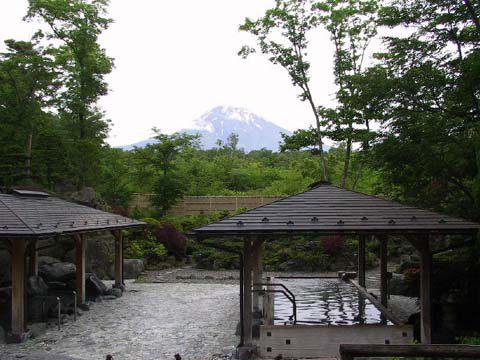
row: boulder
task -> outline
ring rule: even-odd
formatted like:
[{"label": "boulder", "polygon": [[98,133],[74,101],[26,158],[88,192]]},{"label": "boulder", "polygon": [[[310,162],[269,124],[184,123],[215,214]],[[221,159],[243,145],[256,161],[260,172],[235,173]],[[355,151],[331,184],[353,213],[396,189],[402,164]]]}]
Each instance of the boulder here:
[{"label": "boulder", "polygon": [[109,289],[108,288],[107,295],[111,295],[116,297],[117,298],[122,297],[123,293],[121,289],[119,288],[115,288],[113,287]]},{"label": "boulder", "polygon": [[62,262],[58,259],[50,256],[39,256],[38,259],[38,264],[39,266],[44,265],[50,265]]},{"label": "boulder", "polygon": [[85,236],[86,242],[86,271],[90,273],[94,273],[101,279],[108,279],[109,276],[108,272],[114,261],[114,243],[115,243],[113,235],[108,232],[102,232],[91,234]]},{"label": "boulder", "polygon": [[136,279],[145,269],[144,263],[143,260],[139,259],[124,259],[124,279]]},{"label": "boulder", "polygon": [[27,294],[30,296],[43,296],[47,295],[48,291],[48,287],[46,283],[44,281],[42,277],[38,276],[30,276],[27,281]]},{"label": "boulder", "polygon": [[[124,259],[124,279],[137,279],[140,274],[145,271],[145,267],[144,263],[142,259]],[[109,270],[109,274],[110,278],[114,279],[115,275],[114,266],[112,265]]]},{"label": "boulder", "polygon": [[108,288],[95,274],[91,273],[90,274],[86,274],[86,283],[85,281],[86,295],[87,297],[94,298],[107,294]]},{"label": "boulder", "polygon": [[46,333],[47,328],[47,324],[44,322],[36,322],[38,323],[33,323],[29,325],[28,324],[28,328],[31,332],[33,338],[36,338]]},{"label": "boulder", "polygon": [[73,263],[64,262],[48,263],[42,262],[44,263],[39,264],[39,273],[47,282],[54,281],[62,282],[66,282],[71,279],[75,278],[76,272],[76,267]]},{"label": "boulder", "polygon": [[71,194],[71,198],[76,201],[87,204],[94,205],[98,201],[97,196],[97,195],[94,189],[90,187],[83,187],[81,190],[75,193]]}]

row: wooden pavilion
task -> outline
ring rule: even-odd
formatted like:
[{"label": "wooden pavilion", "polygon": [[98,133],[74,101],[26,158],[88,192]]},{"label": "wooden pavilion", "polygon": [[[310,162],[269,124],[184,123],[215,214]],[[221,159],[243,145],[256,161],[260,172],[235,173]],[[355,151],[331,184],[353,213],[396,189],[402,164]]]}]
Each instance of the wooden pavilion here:
[{"label": "wooden pavilion", "polygon": [[83,234],[102,231],[110,231],[115,237],[115,286],[123,289],[123,244],[122,229],[143,225],[142,222],[50,196],[47,193],[23,190],[17,190],[10,194],[0,194],[0,240],[10,249],[12,257],[12,270],[11,274],[12,290],[12,310],[11,331],[13,340],[19,342],[23,341],[25,337],[25,315],[24,311],[25,279],[25,266],[26,256],[29,256],[29,269],[31,274],[38,275],[38,245],[39,241],[62,236],[72,236],[75,242],[76,256],[76,286],[77,302],[82,305],[85,301],[85,241]]},{"label": "wooden pavilion", "polygon": [[460,234],[475,236],[480,228],[479,224],[383,199],[379,197],[367,195],[334,186],[327,182],[316,182],[306,191],[213,223],[194,230],[198,237],[219,237],[232,236],[243,237],[244,244],[243,253],[244,258],[243,279],[243,303],[244,345],[252,345],[252,311],[259,310],[258,293],[252,284],[261,283],[261,255],[262,243],[267,237],[306,233],[325,235],[346,235],[357,236],[359,240],[358,251],[358,284],[365,289],[365,242],[368,237],[376,237],[380,242],[380,300],[382,305],[387,307],[387,243],[391,235],[403,235],[419,252],[421,261],[420,288],[421,316],[421,335],[422,343],[431,344],[431,277],[432,255],[430,247],[431,240],[440,235]]}]

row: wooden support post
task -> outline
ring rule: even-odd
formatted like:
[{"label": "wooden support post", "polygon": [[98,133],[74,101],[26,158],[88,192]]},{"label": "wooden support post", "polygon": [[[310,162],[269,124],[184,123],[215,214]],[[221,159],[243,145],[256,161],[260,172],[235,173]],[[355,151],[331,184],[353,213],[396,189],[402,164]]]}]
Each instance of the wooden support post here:
[{"label": "wooden support post", "polygon": [[37,243],[37,239],[35,239],[30,242],[29,247],[29,275],[32,276],[38,276],[38,258]]},{"label": "wooden support post", "polygon": [[[253,284],[258,284],[262,282],[262,245],[263,241],[257,238],[253,240],[252,258],[253,266]],[[261,307],[259,303],[259,292],[253,292],[252,297],[253,297],[252,301],[253,311],[256,312],[261,312]],[[262,286],[257,285],[252,287],[255,290],[261,290]]]},{"label": "wooden support post", "polygon": [[244,309],[243,313],[244,319],[244,344],[248,346],[248,345],[252,345],[252,283],[252,247],[250,238],[246,238],[244,241],[244,300]]},{"label": "wooden support post", "polygon": [[111,231],[115,238],[115,280],[114,287],[119,288],[123,290],[124,289],[123,280],[123,236],[121,230]]},{"label": "wooden support post", "polygon": [[86,296],[85,285],[86,280],[85,271],[85,241],[83,237],[77,234],[78,235],[74,235],[75,244],[76,282],[76,288],[77,304],[85,304],[85,294]]},{"label": "wooden support post", "polygon": [[432,319],[431,296],[431,279],[432,257],[430,252],[429,235],[425,235],[420,238],[414,239],[410,238],[410,241],[419,252],[421,257],[420,288],[421,321],[420,330],[421,340],[422,344],[431,344],[432,340]]},{"label": "wooden support post", "polygon": [[419,243],[420,247],[421,262],[420,285],[421,318],[421,342],[424,344],[431,344],[432,340],[432,321],[431,298],[431,279],[432,257],[430,253],[430,249],[428,237]]},{"label": "wooden support post", "polygon": [[[265,295],[264,309],[264,313],[265,325],[274,325],[274,302],[275,294],[272,292],[267,292]],[[267,283],[274,283],[274,278],[272,277],[273,278],[268,277],[267,279]],[[267,286],[266,290],[270,291],[276,289],[271,285]]]},{"label": "wooden support post", "polygon": [[12,323],[11,323],[13,342],[21,342],[24,337],[25,309],[24,311],[25,299],[25,254],[26,244],[23,239],[12,239],[12,272],[11,276],[12,280]]},{"label": "wooden support post", "polygon": [[365,275],[366,271],[365,260],[365,235],[360,235],[359,239],[358,240],[358,273],[359,285],[364,288],[366,287],[366,279]]},{"label": "wooden support post", "polygon": [[388,260],[387,253],[387,249],[388,237],[386,236],[379,237],[380,243],[380,294],[381,304],[386,307],[388,307],[387,293],[388,291],[388,281],[387,264]]}]

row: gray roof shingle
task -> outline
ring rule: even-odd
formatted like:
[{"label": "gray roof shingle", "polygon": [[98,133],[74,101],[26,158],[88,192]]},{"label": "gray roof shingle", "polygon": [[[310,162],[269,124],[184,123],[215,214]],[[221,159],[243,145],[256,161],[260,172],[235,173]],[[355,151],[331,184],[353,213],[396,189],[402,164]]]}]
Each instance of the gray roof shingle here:
[{"label": "gray roof shingle", "polygon": [[112,230],[143,225],[144,223],[136,220],[99,210],[83,205],[48,196],[32,196],[33,194],[14,195],[0,194],[0,237],[37,237],[50,236],[58,234],[69,234],[105,230]]},{"label": "gray roof shingle", "polygon": [[325,182],[320,182],[309,190],[216,222],[194,229],[195,234],[214,235],[280,233],[310,232],[329,233],[422,233],[426,232],[445,233],[475,233],[480,229],[480,224],[383,199],[379,197],[364,194],[337,187]]}]

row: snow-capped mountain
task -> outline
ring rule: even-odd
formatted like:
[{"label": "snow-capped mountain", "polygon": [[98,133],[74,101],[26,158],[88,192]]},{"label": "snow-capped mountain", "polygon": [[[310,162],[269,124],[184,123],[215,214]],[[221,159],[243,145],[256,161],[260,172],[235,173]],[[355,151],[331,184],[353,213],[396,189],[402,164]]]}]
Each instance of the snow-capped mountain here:
[{"label": "snow-capped mountain", "polygon": [[226,143],[230,134],[234,133],[238,135],[239,139],[238,148],[243,148],[247,151],[264,148],[274,151],[278,151],[282,132],[290,135],[291,132],[272,123],[244,108],[219,106],[209,111],[194,121],[194,127],[190,129],[184,129],[180,131],[192,134],[199,133],[201,136],[202,147],[206,149],[215,147],[218,139]]},{"label": "snow-capped mountain", "polygon": [[[264,148],[274,151],[279,151],[279,143],[281,140],[281,133],[291,134],[291,132],[272,123],[244,108],[218,106],[209,111],[194,121],[194,127],[178,131],[190,134],[201,134],[201,145],[203,149],[209,149],[217,146],[216,143],[219,139],[225,144],[230,134],[234,133],[238,135],[239,139],[238,147],[248,151]],[[135,146],[142,147],[155,141],[150,139],[138,143],[121,147],[126,150],[132,149]]]}]

